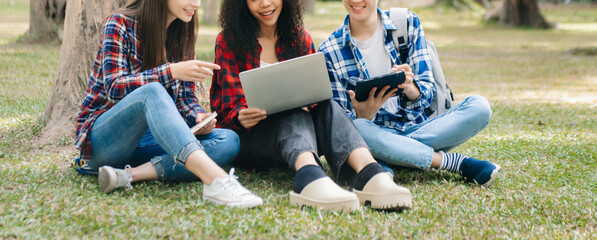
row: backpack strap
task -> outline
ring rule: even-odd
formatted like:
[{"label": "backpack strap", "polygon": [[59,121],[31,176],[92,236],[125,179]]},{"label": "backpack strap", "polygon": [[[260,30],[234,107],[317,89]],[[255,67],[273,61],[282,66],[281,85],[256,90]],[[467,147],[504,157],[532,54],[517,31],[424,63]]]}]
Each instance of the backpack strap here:
[{"label": "backpack strap", "polygon": [[407,20],[409,16],[407,8],[390,8],[390,18],[395,25],[397,26],[397,30],[392,31],[392,36],[395,46],[399,52],[400,58],[402,64],[406,63],[408,55],[408,49],[407,45],[408,41]]}]

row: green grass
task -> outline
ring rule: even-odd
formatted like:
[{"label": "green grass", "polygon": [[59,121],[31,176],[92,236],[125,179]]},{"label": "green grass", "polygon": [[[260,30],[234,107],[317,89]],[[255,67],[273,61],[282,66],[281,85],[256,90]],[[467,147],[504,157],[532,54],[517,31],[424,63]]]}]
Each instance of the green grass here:
[{"label": "green grass", "polygon": [[[553,6],[544,10],[547,20],[560,22],[562,28],[554,30],[510,29],[480,23],[481,12],[469,11],[459,12],[437,8],[415,9],[423,21],[427,36],[437,44],[445,74],[459,101],[472,94],[485,95],[492,104],[493,114],[490,125],[477,136],[459,147],[454,151],[495,162],[502,166],[502,174],[494,188],[484,189],[464,182],[457,175],[435,171],[426,172],[411,170],[397,171],[396,181],[410,189],[414,197],[414,209],[403,212],[380,212],[365,208],[362,213],[345,214],[290,207],[287,201],[293,178],[291,171],[276,169],[264,172],[237,170],[239,180],[268,202],[264,207],[250,210],[228,209],[200,202],[202,183],[171,184],[156,182],[137,183],[132,191],[118,191],[108,195],[100,193],[96,178],[78,175],[67,163],[77,154],[69,137],[45,146],[36,145],[35,137],[42,129],[38,119],[49,98],[59,59],[59,47],[55,44],[23,44],[14,42],[27,30],[28,0],[16,0],[14,6],[8,5],[9,0],[0,0],[0,239],[61,238],[136,238],[140,239],[219,238],[407,238],[454,238],[461,239],[498,238],[595,238],[597,234],[597,80],[597,58],[593,55],[573,54],[573,49],[594,48],[597,44],[596,9],[583,6]],[[305,25],[318,44],[344,20],[343,7],[337,3],[318,3],[317,14],[305,17]],[[197,50],[199,59],[212,61],[216,26],[202,25]]]}]

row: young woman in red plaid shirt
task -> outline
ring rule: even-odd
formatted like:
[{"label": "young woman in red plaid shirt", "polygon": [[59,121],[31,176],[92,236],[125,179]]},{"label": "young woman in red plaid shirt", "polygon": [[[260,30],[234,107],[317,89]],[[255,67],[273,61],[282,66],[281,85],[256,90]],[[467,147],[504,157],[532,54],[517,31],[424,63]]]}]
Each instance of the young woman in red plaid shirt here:
[{"label": "young woman in red plaid shirt", "polygon": [[[214,72],[211,90],[211,109],[218,112],[218,127],[233,129],[238,133],[241,141],[241,151],[234,164],[240,167],[260,168],[280,165],[288,167],[296,171],[293,189],[289,194],[291,204],[299,206],[307,205],[323,209],[338,210],[342,209],[350,211],[360,209],[360,203],[370,202],[372,207],[381,209],[400,208],[407,208],[411,206],[411,195],[408,189],[396,185],[391,177],[372,157],[365,143],[356,130],[352,122],[337,103],[331,100],[318,103],[316,106],[303,109],[299,108],[267,116],[265,111],[259,109],[247,108],[245,97],[238,77],[240,72],[316,52],[310,34],[303,29],[302,16],[302,1],[290,0],[223,0],[219,20],[220,25],[223,30],[218,36],[216,42],[216,63],[223,68]],[[336,183],[323,172],[319,158],[320,154],[324,155],[333,172]],[[351,186],[351,191],[347,191],[336,184]]]},{"label": "young woman in red plaid shirt", "polygon": [[238,137],[234,132],[224,129],[215,129],[215,120],[194,134],[190,132],[189,126],[204,119],[207,115],[199,106],[194,91],[196,82],[204,80],[212,75],[211,69],[220,69],[218,65],[194,59],[197,21],[196,13],[201,0],[136,0],[121,11],[107,18],[102,31],[100,45],[95,64],[76,125],[77,139],[76,145],[81,149],[81,158],[92,170],[99,170],[99,182],[101,190],[107,193],[122,187],[131,188],[132,181],[159,180],[171,182],[201,180],[204,184],[203,199],[219,204],[238,207],[254,207],[262,204],[262,199],[252,194],[241,185],[232,174],[228,175],[219,165],[226,165],[237,155],[239,147]]}]

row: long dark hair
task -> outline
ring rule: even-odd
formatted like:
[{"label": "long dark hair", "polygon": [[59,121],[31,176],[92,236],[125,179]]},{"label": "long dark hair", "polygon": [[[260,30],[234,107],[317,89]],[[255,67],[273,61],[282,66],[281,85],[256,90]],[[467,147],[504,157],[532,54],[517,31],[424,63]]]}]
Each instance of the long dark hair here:
[{"label": "long dark hair", "polygon": [[[255,55],[258,42],[257,38],[260,30],[259,24],[257,20],[250,12],[246,0],[222,0],[218,22],[220,27],[223,29],[224,39],[238,60],[245,59],[248,54]],[[303,5],[302,0],[283,0],[283,6],[277,22],[276,32],[278,36],[278,42],[286,51],[281,54],[284,59],[289,59],[307,54],[310,46],[306,46],[303,42]]]},{"label": "long dark hair", "polygon": [[166,63],[167,61],[175,62],[192,59],[194,55],[195,47],[195,43],[197,36],[196,31],[198,27],[197,13],[188,24],[179,19],[175,19],[166,30],[168,11],[167,0],[135,0],[122,11],[123,14],[138,17],[138,34],[142,49],[141,54],[143,58],[141,71],[145,71]]}]

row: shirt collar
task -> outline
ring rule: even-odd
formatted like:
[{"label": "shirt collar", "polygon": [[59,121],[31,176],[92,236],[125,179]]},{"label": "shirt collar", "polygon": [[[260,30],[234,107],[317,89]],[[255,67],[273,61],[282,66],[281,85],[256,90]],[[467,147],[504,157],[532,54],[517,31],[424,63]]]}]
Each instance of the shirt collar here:
[{"label": "shirt collar", "polygon": [[[384,25],[385,30],[388,31],[397,30],[397,27],[392,21],[386,12],[382,11],[379,7],[377,8],[378,14],[380,17],[381,15],[381,19]],[[344,23],[342,27],[342,34],[343,38],[342,45],[344,47],[351,41],[351,37],[349,23],[349,15],[347,14],[345,18]]]}]

